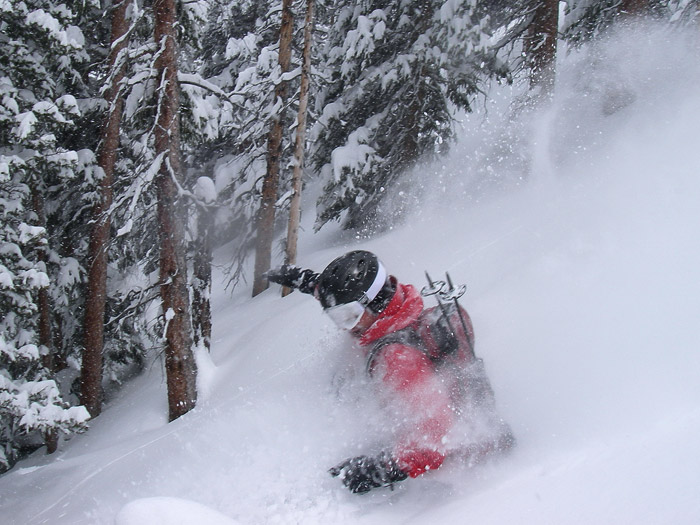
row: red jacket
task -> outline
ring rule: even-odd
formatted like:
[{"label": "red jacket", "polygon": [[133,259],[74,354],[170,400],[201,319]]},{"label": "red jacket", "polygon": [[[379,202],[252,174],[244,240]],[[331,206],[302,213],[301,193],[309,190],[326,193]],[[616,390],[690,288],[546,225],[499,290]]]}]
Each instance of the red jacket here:
[{"label": "red jacket", "polygon": [[[400,467],[413,478],[427,471],[439,468],[445,457],[444,438],[453,425],[455,416],[450,407],[450,396],[428,357],[418,349],[403,343],[391,343],[382,347],[373,365],[373,377],[380,381],[401,421],[406,423],[392,452]],[[416,289],[410,285],[397,284],[396,293],[389,304],[369,329],[360,336],[360,344],[370,350],[375,341],[393,332],[403,329],[415,322],[423,310],[423,301]]]}]

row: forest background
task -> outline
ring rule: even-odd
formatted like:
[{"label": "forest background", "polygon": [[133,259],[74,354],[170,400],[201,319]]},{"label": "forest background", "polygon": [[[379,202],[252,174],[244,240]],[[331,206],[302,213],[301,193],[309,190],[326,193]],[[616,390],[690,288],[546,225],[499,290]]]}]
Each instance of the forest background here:
[{"label": "forest background", "polygon": [[[416,176],[421,166],[445,155],[455,135],[454,118],[484,101],[492,82],[522,86],[521,95],[508,110],[514,117],[546,107],[555,89],[557,54],[603,38],[617,27],[652,19],[674,31],[697,24],[698,2],[689,0],[648,0],[480,2],[476,0],[363,2],[310,0],[304,2],[98,1],[0,0],[0,471],[7,471],[21,458],[43,447],[54,453],[67,434],[83,431],[127,380],[141,373],[154,354],[164,357],[170,421],[197,406],[197,355],[208,351],[211,338],[212,253],[223,246],[232,255],[227,272],[230,287],[252,285],[255,296],[267,287],[263,274],[274,263],[296,261],[296,239],[300,213],[302,186],[312,183],[324,187],[315,204],[315,231],[335,220],[357,238],[368,239],[401,222],[429,181]],[[486,185],[528,185],[532,163],[516,145],[529,138],[506,120],[502,134],[494,143],[492,166],[517,164],[519,170],[502,170],[470,180],[464,194],[475,195]],[[609,86],[604,111],[612,115],[633,101],[624,86]]]}]

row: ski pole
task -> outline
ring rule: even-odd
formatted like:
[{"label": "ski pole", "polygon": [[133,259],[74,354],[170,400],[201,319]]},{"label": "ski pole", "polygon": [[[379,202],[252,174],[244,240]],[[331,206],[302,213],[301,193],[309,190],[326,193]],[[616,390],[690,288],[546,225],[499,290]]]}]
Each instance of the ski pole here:
[{"label": "ski pole", "polygon": [[444,319],[445,319],[451,334],[459,346],[459,341],[457,337],[456,332],[452,326],[447,312],[444,303],[441,301],[440,296],[441,290],[445,283],[443,281],[440,287],[436,289],[436,285],[440,282],[433,282],[427,271],[424,271],[429,284],[430,290],[424,295],[435,295],[437,301],[442,313]]},{"label": "ski pole", "polygon": [[[473,358],[476,358],[475,352],[471,341],[469,335],[469,331],[467,327],[466,323],[462,314],[461,308],[458,301],[458,296],[461,296],[464,292],[460,294],[454,294],[452,297],[465,335],[466,340]],[[448,285],[451,290],[455,290],[450,276],[448,272],[446,272],[446,277]],[[466,291],[466,286],[463,290]]]}]

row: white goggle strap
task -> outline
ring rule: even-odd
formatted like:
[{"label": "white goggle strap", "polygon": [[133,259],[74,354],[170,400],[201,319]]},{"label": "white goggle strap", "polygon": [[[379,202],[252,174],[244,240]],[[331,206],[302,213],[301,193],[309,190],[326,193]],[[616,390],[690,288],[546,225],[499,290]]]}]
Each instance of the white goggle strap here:
[{"label": "white goggle strap", "polygon": [[386,270],[380,261],[378,261],[378,266],[377,273],[374,280],[368,289],[359,300],[360,304],[366,307],[374,300],[386,282],[387,274]]}]

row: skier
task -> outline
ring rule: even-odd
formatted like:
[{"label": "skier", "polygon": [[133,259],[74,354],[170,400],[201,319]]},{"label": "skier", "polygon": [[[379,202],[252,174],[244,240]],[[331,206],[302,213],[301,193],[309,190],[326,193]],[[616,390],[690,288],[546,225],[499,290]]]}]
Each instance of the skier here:
[{"label": "skier", "polygon": [[[460,455],[472,463],[489,454],[509,449],[515,442],[509,428],[496,414],[492,391],[481,362],[473,354],[473,331],[469,317],[461,307],[441,304],[441,308],[424,309],[422,296],[413,285],[399,283],[372,252],[352,251],[335,259],[320,273],[286,264],[267,273],[268,280],[316,297],[327,314],[340,327],[357,337],[367,356],[366,370],[399,417],[403,428],[392,448],[377,455],[352,457],[329,470],[331,474],[340,478],[346,487],[355,493],[363,493],[417,476],[440,467],[448,453]],[[448,433],[461,422],[474,423],[474,439],[457,451],[449,449]]]}]

